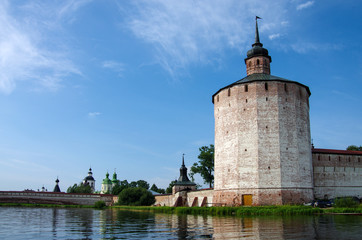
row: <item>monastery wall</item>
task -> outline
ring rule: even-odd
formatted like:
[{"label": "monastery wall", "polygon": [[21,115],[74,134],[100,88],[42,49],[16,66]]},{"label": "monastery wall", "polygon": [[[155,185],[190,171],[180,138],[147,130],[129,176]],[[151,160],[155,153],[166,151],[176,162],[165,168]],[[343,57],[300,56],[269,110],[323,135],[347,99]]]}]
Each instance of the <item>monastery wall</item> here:
[{"label": "monastery wall", "polygon": [[44,192],[33,192],[11,191],[0,191],[0,202],[5,203],[28,203],[47,204],[70,205],[94,205],[95,202],[100,201],[104,201],[107,206],[113,205],[113,195],[105,194],[82,194],[66,193]]},{"label": "monastery wall", "polygon": [[330,199],[331,198],[346,196],[353,196],[362,197],[362,153],[347,154],[349,151],[332,150],[333,152],[324,151],[319,149],[313,149],[313,162],[314,192],[315,198],[321,199],[326,198]]}]

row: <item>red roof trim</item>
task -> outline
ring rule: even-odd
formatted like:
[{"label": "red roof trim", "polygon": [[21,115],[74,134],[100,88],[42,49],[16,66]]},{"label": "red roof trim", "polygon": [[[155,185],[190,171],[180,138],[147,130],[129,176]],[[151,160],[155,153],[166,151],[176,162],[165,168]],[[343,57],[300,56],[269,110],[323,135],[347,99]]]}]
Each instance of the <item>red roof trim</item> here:
[{"label": "red roof trim", "polygon": [[312,153],[316,153],[329,154],[336,154],[353,155],[362,155],[362,151],[355,151],[343,150],[327,149],[323,149],[313,148],[312,151]]}]

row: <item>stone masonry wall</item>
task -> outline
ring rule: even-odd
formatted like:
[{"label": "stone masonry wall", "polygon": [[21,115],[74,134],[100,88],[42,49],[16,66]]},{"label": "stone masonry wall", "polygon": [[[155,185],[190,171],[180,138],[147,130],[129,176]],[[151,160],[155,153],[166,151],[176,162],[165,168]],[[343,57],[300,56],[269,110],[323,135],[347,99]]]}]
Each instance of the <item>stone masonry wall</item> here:
[{"label": "stone masonry wall", "polygon": [[0,191],[0,202],[7,203],[28,203],[51,204],[55,204],[64,205],[62,204],[71,205],[94,205],[95,202],[100,201],[104,201],[107,206],[113,205],[113,195],[105,194],[81,194],[65,193],[43,192],[34,192]]},{"label": "stone masonry wall", "polygon": [[315,183],[314,190],[315,197],[321,199],[326,198],[330,199],[330,198],[346,196],[353,196],[362,197],[362,154],[353,154],[323,153],[313,152],[313,162],[314,170],[313,168],[314,185]]},{"label": "stone masonry wall", "polygon": [[274,81],[258,81],[249,83],[235,85],[230,88],[224,89],[214,96],[215,122],[215,191],[213,201],[219,205],[232,205],[243,204],[243,195],[252,195],[252,205],[295,203],[300,203],[313,199],[312,163],[310,149],[309,105],[308,101],[309,95],[305,87],[295,83]]}]

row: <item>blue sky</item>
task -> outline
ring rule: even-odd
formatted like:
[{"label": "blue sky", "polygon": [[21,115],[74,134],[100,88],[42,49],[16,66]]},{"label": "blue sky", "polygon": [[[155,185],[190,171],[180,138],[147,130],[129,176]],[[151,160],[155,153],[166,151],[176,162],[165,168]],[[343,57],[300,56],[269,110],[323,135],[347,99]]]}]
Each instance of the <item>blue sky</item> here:
[{"label": "blue sky", "polygon": [[271,69],[273,75],[296,81],[311,87],[310,112],[312,137],[316,148],[344,149],[351,144],[362,145],[362,98],[361,94],[362,84],[362,22],[360,18],[362,2],[353,0],[322,0],[318,1],[298,0],[228,0],[172,1],[168,0],[122,1],[111,0],[7,1],[1,0],[0,8],[0,190],[40,189],[43,185],[49,190],[53,189],[55,180],[59,175],[61,191],[65,191],[69,186],[79,182],[87,175],[88,167],[92,167],[98,191],[107,171],[111,173],[116,169],[119,179],[131,181],[142,179],[163,188],[178,176],[183,152],[188,168],[197,160],[198,148],[214,142],[214,125],[212,95],[221,88],[246,76],[244,58],[254,39],[255,14],[263,18],[259,22],[260,38],[272,58]]}]

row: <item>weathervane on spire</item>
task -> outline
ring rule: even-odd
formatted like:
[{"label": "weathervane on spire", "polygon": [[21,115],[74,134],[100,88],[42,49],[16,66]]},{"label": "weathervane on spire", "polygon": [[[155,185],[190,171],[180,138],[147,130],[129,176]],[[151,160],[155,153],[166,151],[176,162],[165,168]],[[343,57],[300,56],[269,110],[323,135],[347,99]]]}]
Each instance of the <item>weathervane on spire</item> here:
[{"label": "weathervane on spire", "polygon": [[255,43],[251,46],[262,46],[262,44],[260,42],[259,36],[258,25],[257,20],[259,19],[263,19],[257,16],[255,18],[256,23],[255,32]]}]

